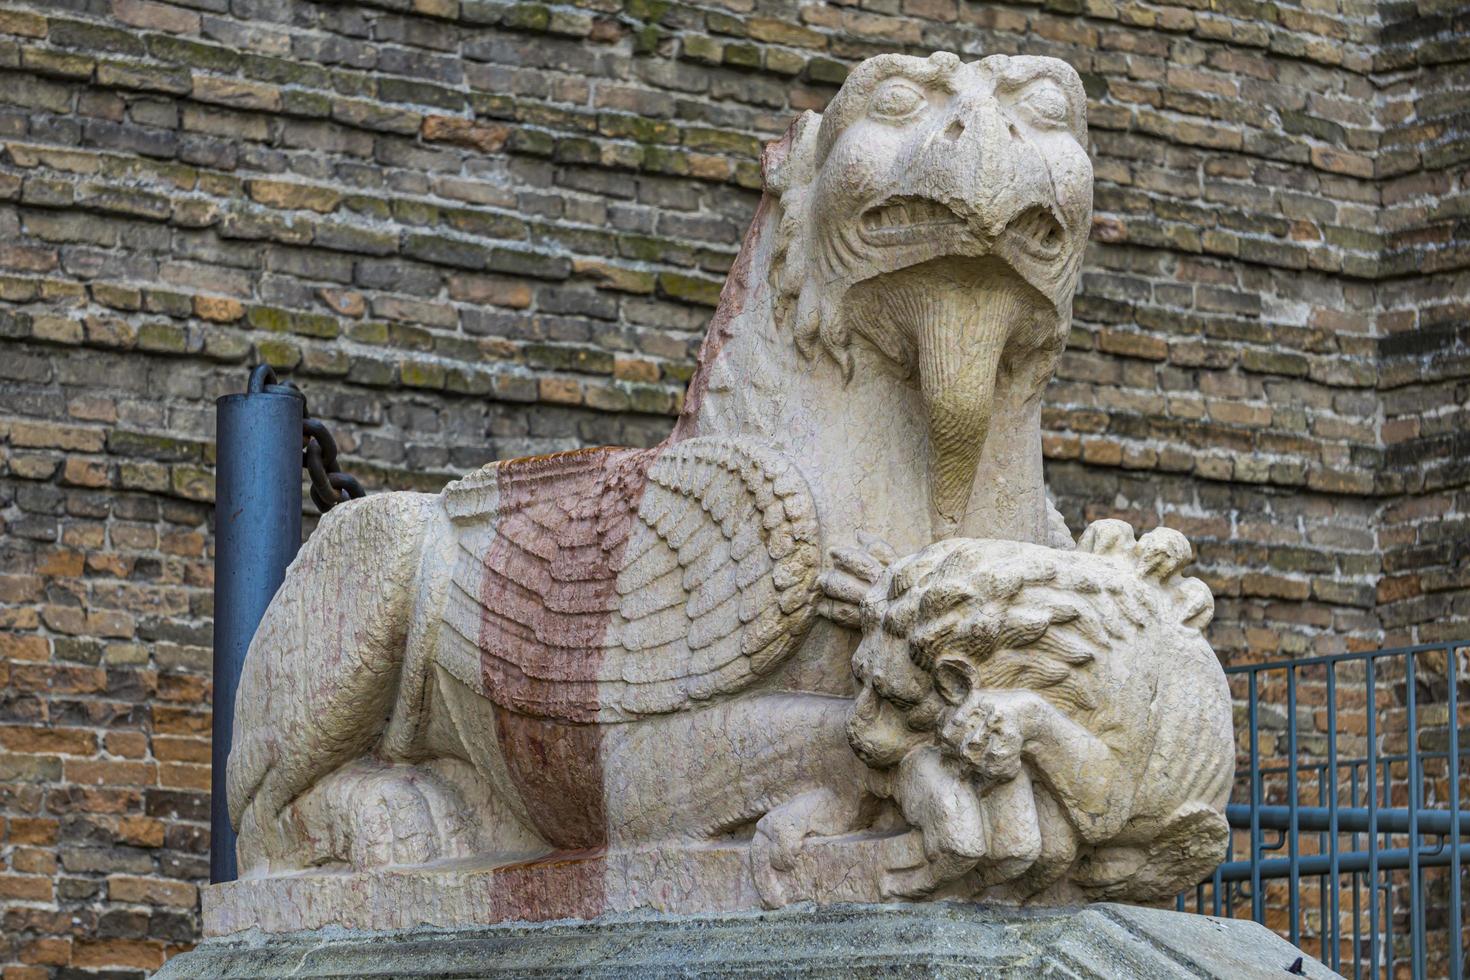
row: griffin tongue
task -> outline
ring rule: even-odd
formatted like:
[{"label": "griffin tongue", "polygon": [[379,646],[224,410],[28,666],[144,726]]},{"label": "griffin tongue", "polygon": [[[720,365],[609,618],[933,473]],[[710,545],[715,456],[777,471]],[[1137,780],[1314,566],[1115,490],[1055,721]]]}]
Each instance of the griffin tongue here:
[{"label": "griffin tongue", "polygon": [[994,290],[952,289],[922,305],[916,331],[920,388],[926,405],[931,446],[931,506],[936,518],[936,531],[952,532],[965,513],[990,425],[1000,359],[1012,327],[1024,313],[1019,291],[1003,287]]}]

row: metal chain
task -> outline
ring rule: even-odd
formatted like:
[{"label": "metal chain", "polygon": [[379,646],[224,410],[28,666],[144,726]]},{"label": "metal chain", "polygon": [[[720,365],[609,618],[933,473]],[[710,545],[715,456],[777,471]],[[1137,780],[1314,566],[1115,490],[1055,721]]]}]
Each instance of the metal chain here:
[{"label": "metal chain", "polygon": [[310,477],[310,497],[320,512],[324,514],[338,504],[366,496],[365,491],[356,479],[338,469],[338,446],[323,421],[308,416],[304,394],[292,381],[279,382],[272,368],[263,364],[252,370],[248,390],[252,392],[260,392],[274,389],[282,393],[291,392],[301,397],[303,402],[302,465]]},{"label": "metal chain", "polygon": [[310,495],[313,502],[323,514],[339,503],[365,496],[365,491],[356,479],[337,469],[338,450],[335,441],[323,422],[319,419],[303,418],[303,465],[309,473],[311,484]]}]

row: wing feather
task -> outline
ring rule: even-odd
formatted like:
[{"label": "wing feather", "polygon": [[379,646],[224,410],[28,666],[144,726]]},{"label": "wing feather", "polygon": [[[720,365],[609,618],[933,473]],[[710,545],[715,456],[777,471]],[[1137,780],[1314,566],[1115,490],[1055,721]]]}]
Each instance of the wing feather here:
[{"label": "wing feather", "polygon": [[446,507],[461,539],[445,607],[446,651],[467,664],[478,649],[479,685],[488,697],[512,711],[569,722],[614,722],[685,708],[736,692],[767,674],[799,647],[815,614],[820,535],[810,491],[796,466],[769,447],[747,440],[697,438],[652,450],[591,450],[492,464],[445,489]]}]

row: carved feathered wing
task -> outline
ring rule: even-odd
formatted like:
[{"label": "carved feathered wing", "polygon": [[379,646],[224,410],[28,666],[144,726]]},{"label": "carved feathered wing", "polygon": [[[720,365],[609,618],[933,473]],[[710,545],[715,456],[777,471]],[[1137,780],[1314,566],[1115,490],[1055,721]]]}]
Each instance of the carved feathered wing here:
[{"label": "carved feathered wing", "polygon": [[815,509],[806,483],[792,462],[768,448],[748,441],[697,438],[652,450],[595,450],[498,464],[446,489],[446,505],[462,531],[445,624],[478,649],[484,694],[519,713],[572,722],[612,722],[683,709],[740,690],[787,658],[804,638],[815,612],[820,544]]}]

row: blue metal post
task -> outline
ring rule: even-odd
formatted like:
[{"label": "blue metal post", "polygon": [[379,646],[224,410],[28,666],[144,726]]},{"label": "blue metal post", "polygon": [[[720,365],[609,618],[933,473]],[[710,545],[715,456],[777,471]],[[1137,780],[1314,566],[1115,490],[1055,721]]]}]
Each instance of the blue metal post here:
[{"label": "blue metal post", "polygon": [[247,649],[258,625],[301,542],[303,396],[293,388],[277,384],[268,366],[253,371],[248,392],[217,399],[217,436],[213,674],[213,716],[211,826],[211,882],[236,879],[236,835],[229,821],[226,797],[226,765],[232,741],[236,693]]}]

